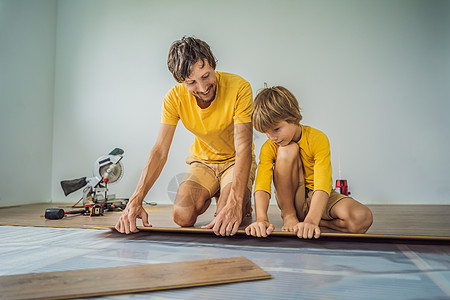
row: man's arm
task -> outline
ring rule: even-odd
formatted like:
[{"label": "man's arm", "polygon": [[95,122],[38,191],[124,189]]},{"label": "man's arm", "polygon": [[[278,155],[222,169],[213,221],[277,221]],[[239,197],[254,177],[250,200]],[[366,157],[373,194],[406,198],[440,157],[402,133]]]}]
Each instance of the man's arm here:
[{"label": "man's arm", "polygon": [[234,129],[235,135],[235,142],[236,156],[234,172],[234,177],[232,182],[231,193],[234,193],[241,203],[242,206],[244,198],[247,189],[249,176],[252,162],[252,146],[253,128],[251,123],[242,123],[240,124],[236,124]]},{"label": "man's arm", "polygon": [[253,129],[251,123],[242,123],[234,125],[234,138],[236,153],[233,182],[231,184],[231,190],[225,205],[220,212],[212,222],[202,228],[212,228],[216,234],[225,235],[234,235],[237,231],[242,221],[242,210],[244,199],[246,193],[252,159],[252,141]]},{"label": "man's arm", "polygon": [[137,186],[127,205],[117,223],[115,227],[119,232],[128,234],[132,232],[137,232],[136,223],[136,218],[142,218],[144,226],[151,226],[148,222],[148,215],[142,205],[144,199],[150,189],[159,176],[166,162],[176,127],[176,125],[161,124],[160,127],[157,140],[151,151],[149,158],[142,172]]}]

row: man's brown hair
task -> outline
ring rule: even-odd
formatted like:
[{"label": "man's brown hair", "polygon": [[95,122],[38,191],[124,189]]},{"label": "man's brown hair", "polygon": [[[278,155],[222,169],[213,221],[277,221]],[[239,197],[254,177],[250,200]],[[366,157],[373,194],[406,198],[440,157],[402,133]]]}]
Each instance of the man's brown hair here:
[{"label": "man's brown hair", "polygon": [[255,98],[253,107],[252,118],[252,122],[255,129],[260,132],[265,133],[274,128],[279,122],[284,121],[289,123],[298,124],[302,119],[298,102],[294,95],[286,88],[281,86],[274,86],[276,87],[265,88],[260,91]]},{"label": "man's brown hair", "polygon": [[193,66],[199,61],[205,62],[205,59],[214,70],[216,67],[216,60],[208,44],[205,42],[197,38],[185,36],[181,39],[174,42],[170,48],[167,62],[168,68],[177,82],[183,82],[188,76],[189,78]]}]

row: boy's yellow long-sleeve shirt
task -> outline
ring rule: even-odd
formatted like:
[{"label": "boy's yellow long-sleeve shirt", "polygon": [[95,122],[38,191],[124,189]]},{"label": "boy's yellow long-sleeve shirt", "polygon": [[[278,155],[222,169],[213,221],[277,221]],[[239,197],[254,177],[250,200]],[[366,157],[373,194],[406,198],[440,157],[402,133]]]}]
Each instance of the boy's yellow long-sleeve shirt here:
[{"label": "boy's yellow long-sleeve shirt", "polygon": [[[329,196],[332,188],[332,172],[330,146],[327,136],[322,132],[309,126],[301,125],[302,131],[301,137],[298,143],[300,150],[300,154],[304,170],[305,180],[306,187],[313,191],[320,190],[327,192]],[[272,180],[274,163],[275,163],[279,146],[270,140],[267,140],[261,148],[254,191],[261,190],[271,194],[271,184]]]}]

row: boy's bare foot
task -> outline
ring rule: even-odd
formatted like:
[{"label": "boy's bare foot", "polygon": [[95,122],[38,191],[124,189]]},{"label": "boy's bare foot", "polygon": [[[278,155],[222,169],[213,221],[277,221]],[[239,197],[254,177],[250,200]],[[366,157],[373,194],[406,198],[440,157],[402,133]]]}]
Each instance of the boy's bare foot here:
[{"label": "boy's bare foot", "polygon": [[287,215],[283,217],[283,224],[282,231],[284,231],[293,232],[296,224],[300,222],[296,216],[297,215]]}]

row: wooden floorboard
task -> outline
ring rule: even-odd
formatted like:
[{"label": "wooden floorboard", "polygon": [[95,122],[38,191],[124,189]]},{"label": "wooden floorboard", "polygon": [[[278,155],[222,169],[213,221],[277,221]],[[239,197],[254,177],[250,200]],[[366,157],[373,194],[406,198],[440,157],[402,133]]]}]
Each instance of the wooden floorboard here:
[{"label": "wooden floorboard", "polygon": [[190,287],[201,286],[272,278],[272,276],[244,257],[229,258],[159,264],[77,270],[0,276],[0,299],[62,299],[111,295]]},{"label": "wooden floorboard", "polygon": [[[368,207],[373,211],[374,221],[367,234],[393,236],[397,235],[404,236],[450,237],[450,205],[372,205]],[[107,212],[102,216],[93,217],[76,215],[69,215],[60,220],[45,220],[44,215],[46,208],[57,207],[70,211],[70,205],[64,204],[53,204],[46,203],[0,208],[0,225],[42,226],[57,227],[73,227],[86,228],[86,226],[111,226],[115,224],[120,216],[121,212]],[[172,221],[172,207],[168,205],[160,205],[156,206],[145,206],[150,218],[150,222],[154,227],[167,228],[180,228]],[[278,206],[271,205],[269,209],[269,219],[274,224],[277,231],[281,230],[282,222]],[[216,206],[212,205],[205,213],[198,218],[194,227],[198,228],[209,223],[213,218]],[[255,219],[247,217],[240,228],[242,230]],[[336,231],[326,228],[322,228],[322,233],[337,233]]]},{"label": "wooden floorboard", "polygon": [[[450,237],[441,236],[409,235],[387,234],[373,234],[369,233],[359,234],[354,234],[339,232],[321,232],[321,238],[323,239],[327,238],[336,239],[356,239],[364,241],[365,240],[397,240],[395,241],[404,240],[438,241],[448,243],[450,242]],[[138,227],[138,230],[144,232],[172,233],[205,234],[213,235],[215,234],[212,229],[206,229],[191,227],[180,227],[176,228],[170,227]],[[273,231],[270,236],[287,237],[291,237],[296,238],[297,236],[295,232]],[[115,226],[103,225],[86,225],[85,228],[99,229],[106,228],[113,230],[115,230]],[[236,233],[236,235],[247,235],[244,229],[239,229]]]}]

